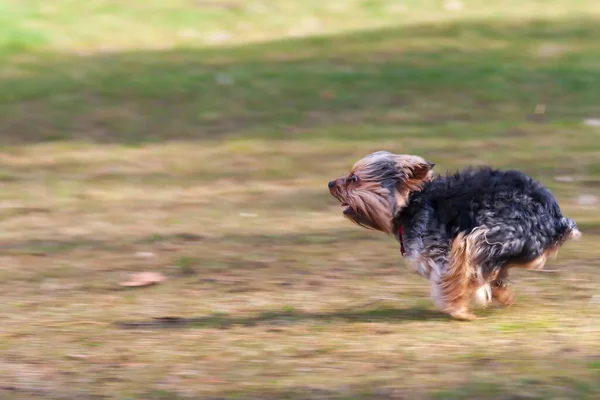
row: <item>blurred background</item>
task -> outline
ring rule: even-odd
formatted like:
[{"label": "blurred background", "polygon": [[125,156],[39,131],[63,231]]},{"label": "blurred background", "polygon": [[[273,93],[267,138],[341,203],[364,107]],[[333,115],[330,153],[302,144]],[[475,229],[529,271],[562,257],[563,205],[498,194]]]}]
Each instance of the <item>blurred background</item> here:
[{"label": "blurred background", "polygon": [[[0,0],[0,351],[0,398],[54,399],[465,399],[591,399],[600,397],[600,202],[600,3],[596,0],[84,0]],[[521,169],[553,190],[565,214],[577,221],[585,237],[567,244],[543,272],[514,272],[517,303],[512,308],[477,310],[480,319],[469,324],[453,321],[434,310],[427,283],[413,272],[393,239],[360,228],[343,219],[337,202],[327,191],[328,180],[345,174],[357,159],[375,150],[417,154],[435,163],[438,172],[482,164]]]}]

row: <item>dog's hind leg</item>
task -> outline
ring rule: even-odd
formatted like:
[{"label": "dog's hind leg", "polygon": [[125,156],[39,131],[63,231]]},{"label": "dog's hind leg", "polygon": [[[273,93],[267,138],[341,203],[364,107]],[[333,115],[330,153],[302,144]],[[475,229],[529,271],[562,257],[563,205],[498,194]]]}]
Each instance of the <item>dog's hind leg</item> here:
[{"label": "dog's hind leg", "polygon": [[553,246],[548,248],[540,255],[528,261],[514,261],[502,267],[497,277],[493,279],[491,283],[492,299],[495,300],[504,306],[509,306],[514,304],[514,293],[508,286],[508,275],[510,268],[520,268],[530,270],[542,270],[549,258],[555,256],[558,250],[558,246]]},{"label": "dog's hind leg", "polygon": [[491,295],[492,299],[498,302],[504,306],[511,306],[514,302],[514,294],[512,290],[508,287],[508,276],[509,268],[504,267],[500,271],[494,280],[490,283],[491,289]]}]

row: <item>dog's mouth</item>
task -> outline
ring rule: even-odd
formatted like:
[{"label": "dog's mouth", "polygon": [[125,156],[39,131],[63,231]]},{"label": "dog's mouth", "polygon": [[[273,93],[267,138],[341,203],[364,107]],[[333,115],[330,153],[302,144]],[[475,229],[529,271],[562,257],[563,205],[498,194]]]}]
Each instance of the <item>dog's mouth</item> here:
[{"label": "dog's mouth", "polygon": [[356,211],[347,203],[346,202],[342,202],[341,205],[342,211],[344,215],[356,215]]},{"label": "dog's mouth", "polygon": [[381,230],[376,224],[367,217],[350,206],[348,203],[342,202],[341,204],[343,215],[349,219],[357,224],[366,228],[372,229]]}]

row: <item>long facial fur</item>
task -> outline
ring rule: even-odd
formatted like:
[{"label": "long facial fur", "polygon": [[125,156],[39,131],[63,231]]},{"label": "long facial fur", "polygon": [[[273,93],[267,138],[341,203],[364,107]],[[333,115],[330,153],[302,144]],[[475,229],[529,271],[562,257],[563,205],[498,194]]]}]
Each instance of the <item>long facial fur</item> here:
[{"label": "long facial fur", "polygon": [[[433,164],[418,156],[410,155],[399,155],[383,151],[379,151],[368,155],[355,163],[348,176],[335,180],[330,193],[347,207],[344,211],[344,215],[352,221],[365,228],[374,229],[390,234],[392,229],[392,219],[395,213],[405,205],[410,192],[420,189],[422,184],[430,178],[431,180]],[[356,181],[352,180],[355,175]]]}]

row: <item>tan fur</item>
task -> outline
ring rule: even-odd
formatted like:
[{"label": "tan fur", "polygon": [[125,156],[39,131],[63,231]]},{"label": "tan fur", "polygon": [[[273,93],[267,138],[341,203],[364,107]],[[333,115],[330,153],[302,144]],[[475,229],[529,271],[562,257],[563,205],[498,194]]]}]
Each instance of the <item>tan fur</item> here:
[{"label": "tan fur", "polygon": [[[490,243],[487,238],[488,228],[481,226],[474,228],[468,236],[468,240],[470,248],[470,256],[472,261],[480,259],[486,257],[481,254],[488,251],[489,251],[489,245],[497,243]],[[481,276],[477,276],[478,280],[480,284],[484,284],[487,279]]]},{"label": "tan fur", "polygon": [[381,153],[374,153],[356,162],[353,167],[351,173],[356,173],[362,175],[364,179],[378,182],[382,179],[374,172],[377,168],[377,163],[387,158],[391,157],[396,167],[396,172],[398,180],[403,182],[403,187],[398,189],[418,190],[421,186],[423,182],[431,178],[433,174],[431,164],[421,157],[412,155]]},{"label": "tan fur", "polygon": [[[348,204],[358,215],[346,214],[347,218],[361,226],[370,229],[377,229],[388,234],[393,234],[391,221],[393,217],[393,213],[405,206],[410,193],[421,189],[423,183],[432,177],[432,170],[433,165],[421,157],[412,155],[399,155],[386,152],[375,152],[357,161],[353,166],[350,172],[350,176],[355,175],[360,179],[357,183],[345,183],[345,178],[337,179],[335,185],[331,190],[332,194],[341,201]],[[399,183],[393,193],[381,186],[382,177],[377,174],[381,162],[390,162],[394,162],[396,179]],[[392,194],[396,204],[391,204]]]},{"label": "tan fur", "polygon": [[550,248],[549,248],[542,254],[536,258],[526,263],[517,263],[509,264],[506,268],[521,268],[531,270],[539,270],[543,269],[547,261],[551,257],[556,257],[560,246],[555,246]]},{"label": "tan fur", "polygon": [[461,308],[469,298],[472,291],[472,281],[474,274],[474,267],[471,262],[472,250],[472,243],[469,237],[461,233],[452,243],[448,268],[441,276],[439,285],[442,292],[443,300],[449,311]]},{"label": "tan fur", "polygon": [[395,158],[396,168],[399,171],[406,177],[401,187],[397,188],[396,197],[396,205],[398,209],[403,208],[407,203],[409,194],[412,192],[421,190],[423,184],[432,178],[433,172],[431,169],[431,164],[424,159],[418,156],[406,155],[400,155]]},{"label": "tan fur", "polygon": [[501,304],[505,306],[511,306],[514,302],[514,296],[513,292],[509,289],[505,287],[492,287],[491,291],[492,299],[496,300]]},{"label": "tan fur", "polygon": [[485,247],[481,245],[485,240],[486,229],[474,229],[470,234],[466,235],[462,233],[457,236],[452,244],[448,268],[440,278],[439,286],[446,312],[458,319],[470,319],[474,318],[469,309],[468,305],[473,296],[482,306],[487,306],[491,301],[493,297],[492,289],[489,283],[491,279],[480,276],[478,267],[474,262]]},{"label": "tan fur", "polygon": [[387,199],[388,194],[386,189],[382,188],[378,183],[372,182],[364,182],[355,189],[349,190],[346,200],[351,207],[359,213],[365,216],[369,219],[382,231],[389,234],[391,233],[392,210]]}]

